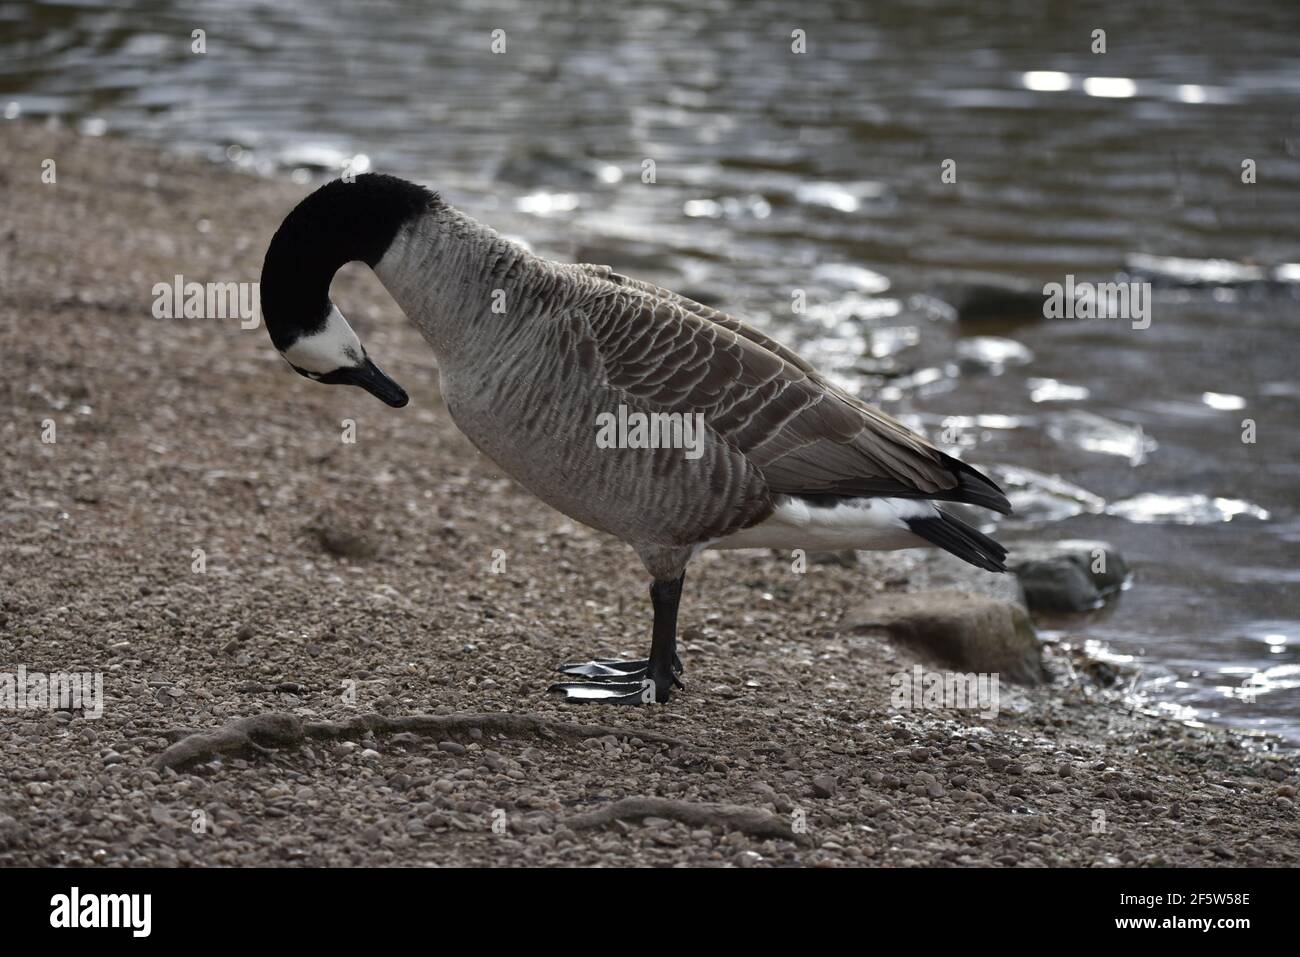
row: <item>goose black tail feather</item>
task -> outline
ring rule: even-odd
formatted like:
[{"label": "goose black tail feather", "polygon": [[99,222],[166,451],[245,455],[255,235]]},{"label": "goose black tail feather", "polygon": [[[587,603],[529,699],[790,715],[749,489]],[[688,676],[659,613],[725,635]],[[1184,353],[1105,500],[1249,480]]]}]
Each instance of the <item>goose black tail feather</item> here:
[{"label": "goose black tail feather", "polygon": [[936,517],[913,518],[905,521],[913,533],[975,566],[989,571],[1005,572],[1007,550],[996,541],[965,522],[940,509]]}]

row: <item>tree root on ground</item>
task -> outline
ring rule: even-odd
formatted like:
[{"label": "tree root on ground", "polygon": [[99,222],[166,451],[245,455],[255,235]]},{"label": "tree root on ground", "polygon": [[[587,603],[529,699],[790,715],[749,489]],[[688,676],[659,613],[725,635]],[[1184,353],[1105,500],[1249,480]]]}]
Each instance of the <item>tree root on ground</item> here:
[{"label": "tree root on ground", "polygon": [[775,837],[806,845],[811,842],[808,834],[795,832],[791,824],[783,818],[760,809],[741,805],[691,802],[654,797],[628,797],[567,819],[563,823],[573,830],[594,829],[622,820],[658,817],[675,820],[694,827],[721,827],[746,833],[758,837]]},{"label": "tree root on ground", "polygon": [[389,717],[372,713],[364,714],[342,721],[305,721],[289,713],[273,712],[240,719],[218,729],[190,733],[164,750],[151,762],[155,768],[180,768],[228,753],[268,753],[276,747],[292,747],[313,739],[336,740],[362,737],[369,733],[409,733],[429,737],[447,737],[477,729],[485,733],[502,733],[507,735],[583,739],[611,736],[679,747],[693,747],[688,741],[646,730],[571,723],[534,715],[499,712]]}]

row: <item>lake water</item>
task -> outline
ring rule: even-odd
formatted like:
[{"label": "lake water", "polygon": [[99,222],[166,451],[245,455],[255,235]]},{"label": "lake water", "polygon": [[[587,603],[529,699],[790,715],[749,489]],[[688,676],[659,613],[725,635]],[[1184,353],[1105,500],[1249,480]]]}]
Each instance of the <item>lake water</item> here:
[{"label": "lake water", "polygon": [[[1141,663],[1137,689],[1149,705],[1179,716],[1277,732],[1300,744],[1300,402],[1296,315],[1300,300],[1300,5],[1072,3],[878,3],[441,3],[79,2],[0,5],[0,105],[6,117],[54,117],[92,133],[122,134],[305,183],[353,162],[427,181],[464,209],[554,257],[605,263],[728,307],[788,340],[853,388],[995,471],[1014,491],[1019,514],[1000,523],[1004,541],[1096,537],[1115,543],[1136,571],[1132,587],[1103,612],[1049,623],[1044,632]],[[1119,319],[1037,319],[1045,282],[1111,279],[1122,273],[1153,283],[1149,327]],[[986,285],[1029,292],[981,321],[958,321],[951,306]],[[806,53],[792,52],[793,31],[804,31]],[[202,29],[206,53],[193,53],[193,30]],[[1243,161],[1253,160],[1255,183],[1243,183]],[[1100,28],[1107,51],[1092,52]]]}]

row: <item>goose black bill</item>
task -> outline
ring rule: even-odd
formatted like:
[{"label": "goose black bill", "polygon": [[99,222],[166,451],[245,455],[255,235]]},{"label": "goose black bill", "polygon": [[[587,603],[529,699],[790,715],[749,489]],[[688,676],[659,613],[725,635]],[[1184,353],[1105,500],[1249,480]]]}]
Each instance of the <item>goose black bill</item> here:
[{"label": "goose black bill", "polygon": [[400,408],[408,404],[409,398],[404,389],[382,371],[368,356],[361,366],[342,368],[321,376],[318,381],[329,384],[346,384],[361,387],[390,406]]}]

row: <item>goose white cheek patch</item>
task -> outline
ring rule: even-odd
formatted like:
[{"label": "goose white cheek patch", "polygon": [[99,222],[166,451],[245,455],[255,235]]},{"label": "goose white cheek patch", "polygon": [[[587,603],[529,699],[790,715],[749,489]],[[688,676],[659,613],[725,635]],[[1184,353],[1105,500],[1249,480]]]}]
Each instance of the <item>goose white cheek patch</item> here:
[{"label": "goose white cheek patch", "polygon": [[360,365],[363,360],[363,352],[360,340],[337,308],[332,306],[324,326],[320,331],[299,338],[283,352],[284,357],[295,367],[322,376],[341,368],[350,368]]}]

